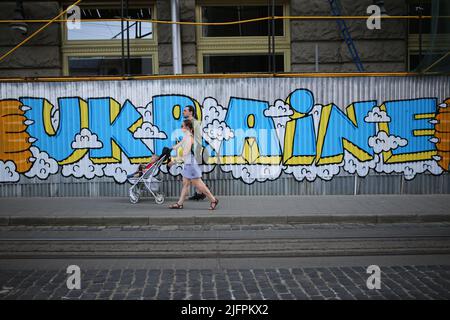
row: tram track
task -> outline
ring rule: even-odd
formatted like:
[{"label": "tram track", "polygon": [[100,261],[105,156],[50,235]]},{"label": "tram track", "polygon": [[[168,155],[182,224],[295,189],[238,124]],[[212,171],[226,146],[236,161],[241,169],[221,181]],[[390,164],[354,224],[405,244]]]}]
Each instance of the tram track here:
[{"label": "tram track", "polygon": [[296,257],[339,256],[389,255],[430,254],[450,254],[450,236],[392,236],[390,237],[376,237],[364,238],[352,237],[303,239],[305,238],[275,238],[231,239],[209,238],[173,239],[125,238],[96,239],[92,238],[76,239],[18,239],[0,240],[0,258],[4,259],[15,258],[52,258],[71,257],[146,258],[182,258],[253,257]]}]

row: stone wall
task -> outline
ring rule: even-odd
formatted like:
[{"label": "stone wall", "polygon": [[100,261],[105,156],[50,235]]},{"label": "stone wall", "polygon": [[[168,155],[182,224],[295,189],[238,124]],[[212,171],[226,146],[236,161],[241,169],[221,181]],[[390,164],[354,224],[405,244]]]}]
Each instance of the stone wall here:
[{"label": "stone wall", "polygon": [[[62,66],[60,52],[61,39],[60,32],[60,28],[58,24],[52,24],[4,60],[0,62],[0,77],[21,76],[27,77],[40,76],[60,76]],[[3,55],[43,25],[42,23],[34,23],[28,24],[28,31],[27,35],[23,35],[18,31],[10,29],[9,23],[8,24],[0,24],[0,55]],[[55,17],[58,13],[59,9],[59,5],[57,1],[45,1],[40,2],[24,2],[24,10],[26,19],[50,19]],[[15,2],[10,1],[6,2],[0,2],[0,20],[10,19],[14,16]]]},{"label": "stone wall", "polygon": [[[315,72],[315,46],[318,45],[319,53],[319,72],[352,72],[357,70],[347,47],[340,34],[336,21],[330,20],[308,21],[291,20],[290,24],[291,32],[291,71],[296,72]],[[345,20],[366,71],[371,72],[398,71],[406,71],[407,65],[407,21],[391,20],[382,20],[380,30],[368,30],[365,20]],[[331,9],[328,0],[291,0],[291,15],[331,15]],[[367,15],[366,11],[368,6],[372,4],[372,0],[341,0],[343,10],[341,15]],[[389,15],[406,15],[406,5],[404,0],[390,0],[385,2],[385,6]]]}]

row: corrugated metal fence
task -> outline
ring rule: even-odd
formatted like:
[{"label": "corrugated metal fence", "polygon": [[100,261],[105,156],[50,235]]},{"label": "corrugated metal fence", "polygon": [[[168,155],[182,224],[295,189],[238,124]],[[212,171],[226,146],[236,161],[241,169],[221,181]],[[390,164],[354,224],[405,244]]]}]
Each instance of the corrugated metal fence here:
[{"label": "corrugated metal fence", "polygon": [[[145,122],[149,122],[168,134],[164,118],[157,119],[155,96],[172,96],[168,103],[172,113],[174,105],[189,103],[178,98],[182,96],[199,102],[204,114],[213,103],[225,113],[216,116],[233,130],[233,123],[240,123],[239,117],[248,115],[238,112],[231,115],[231,99],[236,98],[251,103],[255,101],[268,107],[277,107],[277,99],[295,113],[301,105],[293,105],[293,92],[300,90],[313,96],[314,104],[322,107],[332,103],[342,110],[355,102],[374,101],[369,110],[376,107],[390,116],[390,122],[374,121],[375,134],[387,125],[393,127],[394,119],[400,131],[416,119],[409,113],[400,119],[394,106],[383,109],[382,105],[386,102],[419,100],[403,108],[413,108],[416,113],[425,114],[433,108],[426,99],[435,100],[432,121],[440,111],[443,115],[450,93],[450,76],[402,77],[375,77],[327,77],[199,79],[111,81],[0,83],[0,96],[4,113],[15,106],[15,100],[20,110],[17,115],[34,122],[28,124],[26,132],[38,141],[30,141],[28,146],[34,162],[22,171],[19,162],[8,156],[10,133],[8,124],[3,123],[0,157],[2,181],[0,185],[0,197],[63,196],[127,196],[129,185],[117,172],[117,167],[111,167],[117,173],[107,174],[106,166],[93,176],[83,169],[77,173],[76,161],[63,163],[54,153],[62,146],[44,144],[44,138],[36,135],[41,129],[37,126],[46,124],[32,117],[42,97],[52,104],[49,118],[57,135],[64,121],[62,98],[77,97],[79,106],[86,102],[89,118],[88,125],[83,126],[82,119],[80,129],[87,126],[100,141],[111,133],[92,130],[92,117],[89,99],[110,97],[123,107],[128,99]],[[340,167],[336,162],[327,164],[331,173],[323,174],[323,166],[305,165],[306,175],[300,173],[298,165],[283,165],[281,172],[261,178],[258,174],[245,178],[242,174],[243,170],[251,171],[250,165],[266,165],[257,162],[244,165],[235,164],[229,173],[217,167],[210,173],[205,173],[203,177],[214,193],[221,195],[313,195],[340,194],[450,193],[450,182],[447,167],[442,165],[447,156],[446,150],[432,149],[423,141],[416,145],[430,153],[427,159],[412,155],[407,162],[388,165],[374,163],[365,174],[360,162],[355,172],[343,168],[348,159],[346,154]],[[163,173],[162,191],[168,196],[177,196],[180,191],[180,178]],[[91,147],[71,149],[84,154],[78,161],[78,167],[83,167],[82,160],[89,161],[94,159]],[[281,114],[268,116],[276,124],[283,117],[290,121],[293,115],[281,109],[275,110]],[[134,165],[125,162],[123,155],[118,167],[129,173],[136,169]],[[328,126],[329,136],[338,136],[343,128]],[[425,127],[427,138],[440,137],[436,130]],[[149,149],[156,152],[155,140],[150,135],[147,139]],[[316,131],[315,142],[320,134],[317,130],[324,118],[319,114],[315,127]],[[64,138],[68,146],[77,141],[71,134]],[[136,119],[131,109],[126,115],[132,125]],[[130,152],[138,154],[143,145],[130,148]],[[397,145],[397,151],[413,145],[409,140],[407,146]],[[299,101],[306,104],[305,95],[299,95]],[[294,140],[294,144],[300,145],[304,140]],[[42,167],[35,167],[42,158]],[[111,115],[99,114],[100,119]],[[45,173],[46,160],[49,168]],[[414,173],[408,174],[411,166]],[[93,166],[102,164],[90,162]],[[102,141],[103,148],[108,142]],[[243,106],[241,101],[236,107]],[[254,111],[261,106],[255,105]],[[285,130],[286,122],[281,127]],[[290,105],[287,97],[291,97]],[[334,147],[330,145],[330,153]],[[58,115],[54,112],[59,108]]]}]

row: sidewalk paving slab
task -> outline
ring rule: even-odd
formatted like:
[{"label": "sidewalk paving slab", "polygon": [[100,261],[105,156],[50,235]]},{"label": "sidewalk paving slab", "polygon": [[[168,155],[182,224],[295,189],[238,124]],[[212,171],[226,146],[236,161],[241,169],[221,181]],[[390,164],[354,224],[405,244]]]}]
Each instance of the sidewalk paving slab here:
[{"label": "sidewalk paving slab", "polygon": [[132,204],[124,197],[85,198],[77,197],[58,197],[0,198],[0,226],[23,225],[174,225],[197,224],[290,224],[313,223],[387,223],[410,222],[450,222],[450,195],[364,195],[288,196],[235,196],[219,197],[220,203],[215,211],[208,210],[209,201],[186,201],[182,210],[172,210],[167,207],[177,199],[168,199],[163,205],[159,205],[149,198],[145,198],[136,204]]}]

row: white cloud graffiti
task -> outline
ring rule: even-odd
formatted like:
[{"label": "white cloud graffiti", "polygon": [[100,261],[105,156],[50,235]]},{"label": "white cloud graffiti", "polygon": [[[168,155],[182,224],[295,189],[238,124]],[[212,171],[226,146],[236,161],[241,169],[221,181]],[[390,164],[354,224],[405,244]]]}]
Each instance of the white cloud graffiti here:
[{"label": "white cloud graffiti", "polygon": [[[406,180],[410,180],[414,178],[418,174],[423,173],[427,171],[435,175],[440,175],[444,170],[438,165],[436,161],[432,160],[425,160],[427,161],[422,161],[402,163],[388,164],[383,162],[379,162],[375,168],[375,171],[379,173],[387,173],[389,174],[393,172],[398,173],[402,173]],[[382,155],[379,156],[382,157]]]},{"label": "white cloud graffiti", "polygon": [[222,165],[221,168],[224,172],[230,172],[235,179],[241,179],[244,183],[250,184],[256,181],[263,182],[267,180],[275,180],[280,177],[285,167],[281,165],[269,165],[253,164],[251,165]]},{"label": "white cloud graffiti", "polygon": [[92,133],[89,129],[85,128],[83,128],[75,137],[75,138],[71,145],[73,149],[98,149],[103,147],[103,143],[102,142],[98,140],[98,136],[97,135]]},{"label": "white cloud graffiti", "polygon": [[133,136],[138,139],[163,139],[167,138],[167,136],[165,132],[160,131],[158,127],[149,122],[143,122],[141,126],[134,132]]},{"label": "white cloud graffiti", "polygon": [[370,123],[386,123],[391,121],[390,117],[389,117],[385,111],[379,110],[381,109],[377,106],[372,109],[372,110],[368,112],[367,116],[364,118],[365,122]]},{"label": "white cloud graffiti", "polygon": [[62,175],[66,177],[72,176],[78,178],[84,178],[91,179],[95,177],[99,177],[103,176],[103,169],[105,165],[101,164],[102,165],[94,164],[89,158],[88,152],[82,159],[75,163],[62,166]]},{"label": "white cloud graffiti", "polygon": [[370,169],[374,169],[380,161],[380,156],[377,154],[375,154],[372,160],[364,161],[359,160],[349,152],[345,150],[344,153],[344,165],[343,170],[351,174],[357,173],[361,177],[368,176]]},{"label": "white cloud graffiti", "polygon": [[31,178],[36,176],[41,179],[47,179],[49,175],[57,173],[59,168],[57,161],[49,156],[48,153],[40,151],[37,147],[31,147],[30,149],[35,159],[31,168],[28,172],[25,173],[26,176]]},{"label": "white cloud graffiti", "polygon": [[203,101],[202,110],[202,121],[204,126],[212,122],[213,120],[224,121],[226,115],[227,109],[226,109],[220,105],[219,104],[216,99],[209,97]]},{"label": "white cloud graffiti", "polygon": [[388,135],[387,133],[383,131],[379,131],[377,135],[372,137],[369,137],[368,144],[373,148],[375,153],[380,153],[384,151],[385,152],[387,151],[397,149],[395,148],[406,146],[408,142],[407,139],[400,137],[392,135]]},{"label": "white cloud graffiti", "polygon": [[228,125],[223,121],[220,122],[219,120],[215,119],[205,127],[203,128],[203,132],[212,140],[216,140],[220,141],[224,140],[228,140],[234,137],[234,133]]},{"label": "white cloud graffiti", "polygon": [[294,112],[293,111],[290,107],[290,105],[286,103],[282,100],[279,99],[275,101],[274,105],[269,106],[269,108],[265,110],[264,111],[264,115],[267,117],[271,117],[275,118],[280,117],[288,117],[292,116]]},{"label": "white cloud graffiti", "polygon": [[291,165],[287,167],[284,171],[285,173],[293,175],[297,181],[302,181],[305,179],[308,181],[314,181],[318,177],[322,179],[327,181],[331,180],[334,176],[339,174],[340,169],[343,165],[342,161],[340,164],[322,165],[314,165],[316,164],[308,165],[299,165],[295,166]]},{"label": "white cloud graffiti", "polygon": [[137,110],[141,115],[144,122],[148,122],[152,123],[153,121],[153,111],[152,102],[150,102],[144,107],[138,107]]},{"label": "white cloud graffiti", "polygon": [[[218,153],[223,139],[227,140],[234,137],[234,133],[228,125],[224,121],[227,113],[227,109],[221,106],[216,99],[209,97],[204,99],[202,106],[202,138],[209,144],[211,148]],[[215,165],[202,165],[201,168],[203,173],[211,172],[215,167]],[[179,172],[176,168],[172,168],[171,171]],[[206,149],[204,152],[208,152]]]},{"label": "white cloud graffiti", "polygon": [[10,161],[5,161],[7,162],[0,161],[0,182],[15,182],[19,181],[20,177],[18,173],[16,171],[16,166],[14,162]]},{"label": "white cloud graffiti", "polygon": [[124,153],[121,154],[122,161],[119,163],[107,164],[103,169],[104,175],[106,176],[113,177],[115,181],[119,183],[123,183],[127,181],[127,175],[131,174],[137,171],[139,165],[137,164],[132,164]]}]

